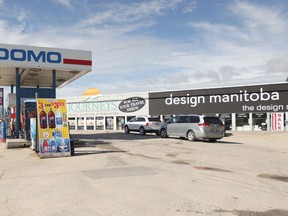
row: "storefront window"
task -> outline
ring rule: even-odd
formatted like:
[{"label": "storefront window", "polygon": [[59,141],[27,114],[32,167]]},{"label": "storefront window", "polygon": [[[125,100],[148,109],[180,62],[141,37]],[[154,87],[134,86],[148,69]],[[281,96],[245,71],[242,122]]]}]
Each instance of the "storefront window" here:
[{"label": "storefront window", "polygon": [[104,117],[96,117],[96,130],[104,130]]},{"label": "storefront window", "polygon": [[123,130],[125,122],[125,117],[124,116],[121,116],[116,118],[117,120],[117,128],[115,129],[119,130]]},{"label": "storefront window", "polygon": [[127,116],[127,122],[134,118],[136,116]]},{"label": "storefront window", "polygon": [[114,128],[114,117],[106,117],[106,129],[109,130],[113,130]]},{"label": "storefront window", "polygon": [[237,130],[249,130],[249,113],[238,113],[240,114],[236,114],[236,124]]},{"label": "storefront window", "polygon": [[75,118],[68,118],[69,128],[71,130],[75,130],[76,128],[76,122]]},{"label": "storefront window", "polygon": [[84,119],[85,118],[81,117],[77,119],[78,121],[77,130],[84,130]]},{"label": "storefront window", "polygon": [[92,117],[87,117],[86,120],[86,129],[89,130],[94,130],[94,118]]},{"label": "storefront window", "polygon": [[253,130],[257,131],[262,130],[267,130],[267,125],[266,121],[267,117],[267,113],[253,113],[252,116],[253,120],[252,122],[253,126]]},{"label": "storefront window", "polygon": [[220,114],[219,117],[225,125],[225,130],[231,130],[232,128],[232,120],[231,116],[233,115],[229,114]]}]

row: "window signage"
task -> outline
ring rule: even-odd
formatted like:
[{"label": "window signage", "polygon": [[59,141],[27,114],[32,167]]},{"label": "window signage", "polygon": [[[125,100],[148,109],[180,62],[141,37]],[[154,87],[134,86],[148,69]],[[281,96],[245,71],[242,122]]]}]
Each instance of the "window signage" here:
[{"label": "window signage", "polygon": [[267,118],[267,114],[265,113],[253,113],[252,116],[254,118]]},{"label": "window signage", "polygon": [[201,113],[236,113],[281,112],[288,112],[288,83],[282,83],[280,84],[259,85],[251,86],[241,86],[226,88],[221,88],[175,91],[165,92],[149,93],[149,109],[151,115],[158,114],[178,114]]},{"label": "window signage", "polygon": [[239,113],[235,116],[238,118],[248,118],[249,116],[249,114],[247,113]]},{"label": "window signage", "polygon": [[274,131],[283,131],[284,129],[284,113],[272,113],[271,116],[271,130]]}]

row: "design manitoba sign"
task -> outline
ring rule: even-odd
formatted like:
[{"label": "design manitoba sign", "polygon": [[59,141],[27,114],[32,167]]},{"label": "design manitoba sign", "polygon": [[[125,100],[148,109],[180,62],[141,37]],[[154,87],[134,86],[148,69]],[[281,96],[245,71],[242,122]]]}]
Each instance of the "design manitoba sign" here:
[{"label": "design manitoba sign", "polygon": [[262,112],[288,112],[288,83],[282,83],[280,84],[259,85],[249,86],[240,86],[228,88],[221,88],[175,91],[165,92],[149,93],[149,112],[151,115],[166,114],[179,114],[202,113],[236,113],[255,112],[253,113]]}]

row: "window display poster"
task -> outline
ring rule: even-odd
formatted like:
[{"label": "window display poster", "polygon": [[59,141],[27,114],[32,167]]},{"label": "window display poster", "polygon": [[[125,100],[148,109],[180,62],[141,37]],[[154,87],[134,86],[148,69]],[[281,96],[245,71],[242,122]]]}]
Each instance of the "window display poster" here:
[{"label": "window display poster", "polygon": [[271,116],[271,131],[283,131],[284,129],[284,113],[272,113]]},{"label": "window display poster", "polygon": [[37,119],[38,135],[39,153],[40,157],[54,157],[71,156],[70,145],[70,141],[68,123],[66,105],[66,99],[37,99]]}]

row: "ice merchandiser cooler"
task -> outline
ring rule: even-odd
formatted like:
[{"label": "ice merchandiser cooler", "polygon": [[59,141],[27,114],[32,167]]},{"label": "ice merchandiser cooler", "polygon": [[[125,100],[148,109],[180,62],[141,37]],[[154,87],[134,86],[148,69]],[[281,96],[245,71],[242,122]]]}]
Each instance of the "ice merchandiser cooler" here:
[{"label": "ice merchandiser cooler", "polygon": [[36,118],[30,118],[30,130],[31,144],[31,148],[34,150],[36,150],[37,134],[37,123]]},{"label": "ice merchandiser cooler", "polygon": [[31,130],[30,123],[30,119],[32,118],[36,118],[36,100],[27,100],[29,101],[24,101],[25,107],[25,118],[24,131],[24,135],[26,140],[31,140],[31,133],[30,128]]}]

